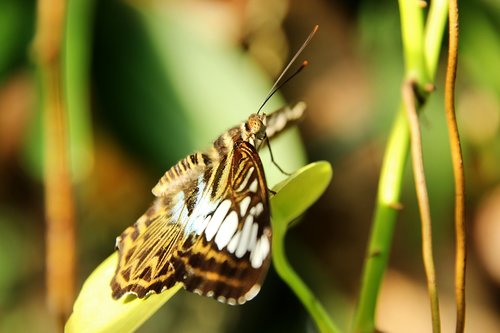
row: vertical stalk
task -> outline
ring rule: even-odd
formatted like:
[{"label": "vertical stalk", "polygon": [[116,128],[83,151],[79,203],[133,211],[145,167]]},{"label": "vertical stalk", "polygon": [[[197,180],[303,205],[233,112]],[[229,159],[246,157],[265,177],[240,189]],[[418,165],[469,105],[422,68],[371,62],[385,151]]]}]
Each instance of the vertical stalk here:
[{"label": "vertical stalk", "polygon": [[455,185],[455,230],[456,238],[455,279],[455,293],[457,309],[456,328],[457,333],[464,332],[465,324],[465,281],[466,259],[465,205],[464,203],[465,193],[465,186],[463,164],[459,133],[455,113],[455,85],[457,66],[458,42],[458,8],[456,0],[451,0],[449,6],[449,42],[448,61],[445,88],[445,109],[447,120],[452,157]]},{"label": "vertical stalk", "polygon": [[393,234],[396,222],[397,212],[401,206],[399,202],[402,180],[407,157],[409,141],[409,131],[408,124],[402,106],[393,125],[383,160],[378,190],[376,208],[362,277],[361,291],[354,318],[353,331],[361,333],[372,333],[375,329],[375,322],[376,306],[382,280],[386,269],[391,247]]},{"label": "vertical stalk", "polygon": [[66,4],[63,0],[39,0],[37,10],[37,28],[34,48],[38,70],[42,104],[44,136],[44,171],[45,193],[46,235],[46,269],[47,301],[50,310],[58,322],[58,328],[62,331],[65,321],[69,315],[73,301],[74,289],[75,248],[74,223],[74,208],[69,169],[67,119],[63,94],[61,51]]},{"label": "vertical stalk", "polygon": [[406,80],[403,84],[402,93],[410,129],[411,143],[411,152],[413,167],[415,186],[420,213],[422,236],[422,254],[427,282],[427,287],[431,305],[432,325],[434,333],[438,333],[441,331],[439,302],[433,254],[432,237],[432,226],[429,201],[424,169],[421,135],[417,110],[417,104],[413,82]]}]

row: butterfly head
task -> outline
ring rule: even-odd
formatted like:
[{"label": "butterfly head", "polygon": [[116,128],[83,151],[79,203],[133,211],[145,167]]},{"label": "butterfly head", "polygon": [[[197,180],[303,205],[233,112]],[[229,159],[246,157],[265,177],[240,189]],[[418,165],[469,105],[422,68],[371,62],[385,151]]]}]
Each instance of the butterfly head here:
[{"label": "butterfly head", "polygon": [[250,115],[245,125],[245,128],[248,133],[247,134],[249,138],[254,138],[258,140],[262,140],[265,139],[266,135],[266,115],[264,114],[254,114]]}]

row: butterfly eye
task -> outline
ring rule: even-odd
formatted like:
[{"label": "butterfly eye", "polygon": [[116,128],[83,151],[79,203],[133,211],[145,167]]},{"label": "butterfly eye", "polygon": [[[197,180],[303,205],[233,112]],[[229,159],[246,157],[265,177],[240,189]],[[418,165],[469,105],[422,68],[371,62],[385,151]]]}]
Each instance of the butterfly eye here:
[{"label": "butterfly eye", "polygon": [[252,114],[249,118],[247,122],[250,133],[255,135],[256,138],[261,140],[265,138],[266,132],[266,127],[263,121],[258,115],[254,114]]}]

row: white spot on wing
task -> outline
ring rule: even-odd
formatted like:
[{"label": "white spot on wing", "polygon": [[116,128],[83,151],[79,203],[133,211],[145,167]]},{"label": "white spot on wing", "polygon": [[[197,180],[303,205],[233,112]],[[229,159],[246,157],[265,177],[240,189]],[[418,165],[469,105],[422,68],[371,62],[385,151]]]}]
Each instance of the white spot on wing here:
[{"label": "white spot on wing", "polygon": [[269,254],[270,250],[270,246],[269,239],[264,235],[262,235],[261,240],[261,250],[262,260],[264,260]]},{"label": "white spot on wing", "polygon": [[235,255],[239,258],[243,257],[247,251],[248,240],[250,235],[251,229],[253,222],[253,217],[254,216],[250,215],[246,218],[241,234],[236,251],[235,250]]},{"label": "white spot on wing", "polygon": [[211,217],[209,216],[208,216],[204,219],[201,217],[197,222],[197,224],[195,221],[195,233],[198,235],[200,235],[205,229],[210,221]]},{"label": "white spot on wing", "polygon": [[241,234],[241,233],[239,230],[233,237],[229,243],[227,247],[227,249],[230,253],[234,253],[238,244]]},{"label": "white spot on wing", "polygon": [[256,208],[255,211],[255,216],[259,216],[262,212],[264,208],[263,204],[260,202],[254,207]]},{"label": "white spot on wing", "polygon": [[257,241],[258,225],[257,223],[253,223],[247,248],[248,248],[248,251],[253,251],[253,250],[255,247]]},{"label": "white spot on wing", "polygon": [[258,241],[257,242],[254,250],[252,251],[250,259],[251,261],[251,266],[254,268],[259,268],[267,257],[269,253],[270,247],[269,241],[266,235],[262,235]]},{"label": "white spot on wing", "polygon": [[257,179],[254,179],[254,180],[249,187],[249,191],[253,192],[257,192],[257,188],[258,184]]},{"label": "white spot on wing", "polygon": [[261,245],[261,240],[259,239],[256,243],[256,245],[252,252],[251,251],[250,260],[251,266],[254,268],[258,268],[260,267],[262,263],[260,259],[261,258],[261,254],[260,252],[261,248],[260,243]]},{"label": "white spot on wing", "polygon": [[236,191],[239,192],[243,191],[243,190],[246,186],[250,178],[254,171],[254,167],[251,167],[248,171],[244,179]]},{"label": "white spot on wing", "polygon": [[[259,293],[260,289],[260,285],[258,284],[256,284],[246,293],[244,297],[245,297],[245,301],[249,301],[250,300],[252,299]],[[243,304],[244,302],[244,301],[242,302]],[[239,299],[238,301],[240,301]]]},{"label": "white spot on wing", "polygon": [[221,225],[215,237],[215,242],[219,250],[223,248],[230,242],[231,238],[237,230],[238,222],[238,217],[236,212],[232,211],[233,212],[229,213]]},{"label": "white spot on wing", "polygon": [[245,215],[251,201],[251,198],[248,196],[247,195],[240,203],[240,216],[244,217],[243,216]]},{"label": "white spot on wing", "polygon": [[205,234],[207,241],[211,241],[214,236],[219,228],[220,225],[224,219],[231,205],[231,201],[229,200],[224,200],[217,208],[205,230]]}]

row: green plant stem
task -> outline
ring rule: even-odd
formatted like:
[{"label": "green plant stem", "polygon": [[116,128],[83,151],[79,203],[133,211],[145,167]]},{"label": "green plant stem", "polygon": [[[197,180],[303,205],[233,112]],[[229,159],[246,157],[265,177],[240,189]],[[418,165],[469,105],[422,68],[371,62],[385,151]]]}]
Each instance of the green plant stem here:
[{"label": "green plant stem", "polygon": [[65,30],[63,47],[64,87],[64,93],[68,114],[68,137],[71,148],[69,152],[70,156],[72,175],[73,180],[81,180],[89,173],[93,163],[92,142],[92,133],[90,111],[90,66],[93,19],[95,0],[70,0],[67,5],[67,18],[65,24]]},{"label": "green plant stem", "polygon": [[440,52],[448,15],[448,0],[436,0],[431,2],[427,18],[425,29],[425,48],[424,48],[427,70],[430,81],[434,81],[437,70],[437,68]]},{"label": "green plant stem", "polygon": [[404,52],[405,66],[405,75],[407,79],[411,79],[419,85],[420,90],[424,90],[424,86],[428,81],[428,75],[426,62],[424,52],[424,14],[419,2],[414,0],[399,0],[402,39]]},{"label": "green plant stem", "polygon": [[[273,264],[278,274],[286,283],[300,300],[312,317],[318,328],[321,333],[339,333],[340,331],[332,321],[326,311],[306,285],[292,268],[285,256],[283,237],[273,237],[273,242],[272,246],[273,250]],[[273,224],[274,227],[277,224]]]},{"label": "green plant stem", "polygon": [[375,328],[375,317],[376,305],[380,287],[387,264],[398,210],[401,206],[399,202],[402,180],[407,157],[409,141],[409,129],[403,108],[401,107],[390,134],[382,166],[378,191],[376,207],[367,254],[365,260],[364,270],[362,278],[362,288],[354,319],[354,332],[373,332]]},{"label": "green plant stem", "polygon": [[[404,109],[401,105],[395,119],[389,138],[383,161],[379,183],[377,200],[370,238],[362,276],[360,296],[354,316],[353,327],[353,332],[374,332],[377,300],[382,280],[387,264],[398,209],[404,167],[408,154],[410,133]],[[426,98],[428,94],[425,83],[434,80],[441,47],[442,36],[435,36],[443,33],[447,15],[447,0],[432,1],[429,10],[424,38],[423,25],[423,14],[414,1],[400,0],[402,32],[406,64],[406,78],[424,78],[430,81],[419,81],[422,97]]]}]

